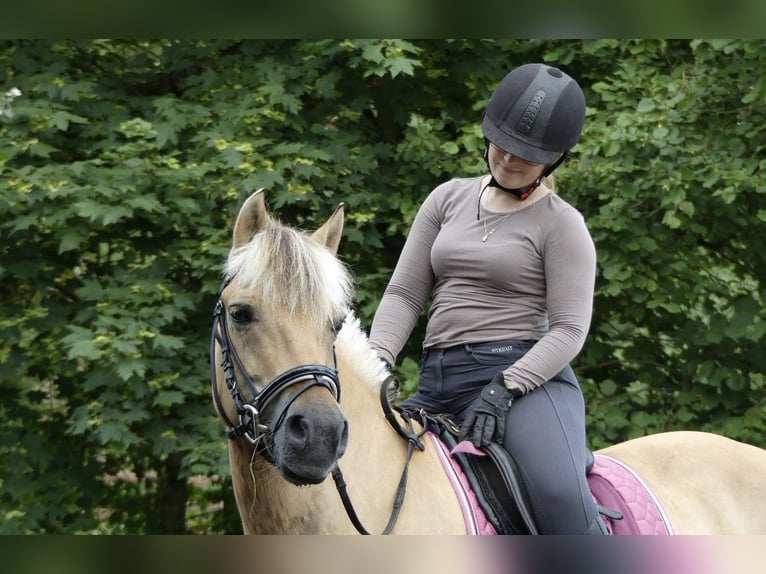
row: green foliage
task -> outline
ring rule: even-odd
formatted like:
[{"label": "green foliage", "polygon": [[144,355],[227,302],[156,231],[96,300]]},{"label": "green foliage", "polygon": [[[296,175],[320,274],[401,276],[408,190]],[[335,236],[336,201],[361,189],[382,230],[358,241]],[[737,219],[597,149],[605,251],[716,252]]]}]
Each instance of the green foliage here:
[{"label": "green foliage", "polygon": [[[677,428],[705,429],[764,446],[763,424],[766,399],[762,384],[764,247],[759,228],[764,189],[763,183],[766,94],[760,70],[766,56],[766,45],[753,41],[658,41],[586,43],[588,54],[610,53],[612,65],[577,71],[589,86],[590,115],[579,151],[581,159],[570,166],[566,176],[582,190],[575,202],[586,214],[598,248],[600,269],[594,323],[588,345],[578,361],[590,399],[591,415],[605,434],[599,441],[609,442],[631,436]],[[604,392],[603,381],[610,381],[625,392],[610,396]],[[616,424],[616,416],[595,411],[622,412],[624,424]]]},{"label": "green foliage", "polygon": [[[237,532],[221,426],[214,416],[209,393],[207,349],[212,309],[237,207],[251,191],[265,186],[270,209],[284,221],[309,229],[322,222],[340,201],[346,204],[347,221],[340,253],[356,277],[357,312],[368,327],[420,202],[435,185],[452,176],[483,173],[481,111],[493,87],[512,66],[537,59],[560,65],[582,81],[589,102],[588,123],[575,159],[557,171],[560,193],[585,213],[598,247],[599,273],[591,337],[575,365],[588,398],[591,441],[595,446],[672,428],[705,429],[764,446],[766,383],[764,379],[764,247],[758,229],[766,219],[763,205],[766,128],[766,45],[761,41],[359,40],[225,41],[105,40],[61,41],[0,41],[0,417],[0,533],[69,533]],[[397,367],[406,394],[415,389],[423,323],[417,328]]]}]

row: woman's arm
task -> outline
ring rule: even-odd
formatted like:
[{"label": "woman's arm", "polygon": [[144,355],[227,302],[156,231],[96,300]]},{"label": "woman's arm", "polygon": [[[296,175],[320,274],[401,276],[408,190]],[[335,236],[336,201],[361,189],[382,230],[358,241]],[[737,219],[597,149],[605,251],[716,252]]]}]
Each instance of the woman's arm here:
[{"label": "woman's arm", "polygon": [[394,271],[376,312],[371,326],[370,341],[380,356],[393,365],[411,333],[431,293],[434,282],[434,276],[431,264],[431,248],[441,226],[441,217],[434,191],[429,195],[421,206],[414,220]]},{"label": "woman's arm", "polygon": [[581,214],[571,207],[564,211],[551,226],[544,245],[544,266],[546,282],[546,301],[548,310],[549,330],[524,357],[504,371],[505,384],[510,388],[529,392],[552,378],[574,359],[583,347],[591,321],[596,270],[596,254],[594,244]]}]

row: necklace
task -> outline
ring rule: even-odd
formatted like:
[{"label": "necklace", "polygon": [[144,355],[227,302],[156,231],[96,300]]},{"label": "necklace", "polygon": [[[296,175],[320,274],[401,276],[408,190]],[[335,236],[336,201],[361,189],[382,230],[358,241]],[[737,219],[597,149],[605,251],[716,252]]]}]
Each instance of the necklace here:
[{"label": "necklace", "polygon": [[484,234],[481,240],[482,242],[486,242],[491,235],[498,229],[511,214],[509,213],[502,217],[492,228],[488,230],[487,224],[487,220],[486,216],[483,220]]}]

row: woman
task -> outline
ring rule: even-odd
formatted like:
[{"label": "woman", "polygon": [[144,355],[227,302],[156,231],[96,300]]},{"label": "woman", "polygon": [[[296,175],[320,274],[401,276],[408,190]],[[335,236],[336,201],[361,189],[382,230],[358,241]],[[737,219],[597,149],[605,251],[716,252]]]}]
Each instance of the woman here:
[{"label": "woman", "polygon": [[579,139],[586,115],[583,91],[573,79],[559,70],[542,64],[527,64],[510,71],[491,96],[482,121],[489,174],[479,178],[455,178],[433,189],[420,208],[371,326],[370,340],[386,363],[393,365],[430,297],[431,303],[425,336],[419,390],[401,405],[434,413],[450,413],[463,422],[461,436],[480,447],[494,439],[511,452],[522,470],[541,533],[562,534],[602,533],[603,528],[585,478],[586,444],[584,398],[569,363],[584,345],[591,318],[596,262],[595,249],[582,215],[554,192],[551,175]]}]

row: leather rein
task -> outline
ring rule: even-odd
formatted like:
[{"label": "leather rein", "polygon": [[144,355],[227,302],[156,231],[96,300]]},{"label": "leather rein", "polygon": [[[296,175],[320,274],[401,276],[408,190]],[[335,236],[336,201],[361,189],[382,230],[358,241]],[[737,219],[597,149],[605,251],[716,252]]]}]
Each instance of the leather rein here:
[{"label": "leather rein", "polygon": [[[380,391],[380,401],[386,419],[395,431],[408,442],[408,447],[406,459],[400,480],[398,484],[391,515],[387,524],[381,534],[386,535],[391,534],[403,505],[407,485],[409,465],[415,449],[423,451],[425,447],[420,439],[427,431],[426,425],[419,433],[414,431],[411,418],[408,413],[402,413],[407,425],[407,429],[401,426],[388,399],[388,389],[394,382],[398,389],[399,381],[392,373],[382,383]],[[363,535],[372,535],[362,524],[354,509],[346,488],[346,484],[340,469],[337,465],[332,473],[333,478],[348,516],[359,533]]]},{"label": "leather rein", "polygon": [[[273,379],[260,392],[255,386],[229,336],[226,309],[220,296],[234,278],[227,275],[220,286],[214,312],[210,349],[211,378],[212,392],[218,412],[228,426],[224,434],[230,440],[236,440],[242,437],[259,449],[259,453],[270,463],[275,464],[271,449],[273,435],[282,423],[289,408],[300,395],[316,385],[324,387],[340,402],[340,385],[334,346],[333,353],[335,368],[314,364],[303,365],[287,370]],[[424,424],[421,433],[414,432],[411,417],[404,416],[408,429],[401,426],[388,400],[388,388],[394,383],[399,387],[399,380],[391,373],[381,385],[380,400],[386,419],[396,432],[408,442],[408,452],[389,521],[382,534],[390,534],[394,527],[403,504],[407,483],[409,464],[415,449],[424,450],[424,446],[420,439],[427,430]],[[365,535],[371,534],[362,524],[351,502],[340,467],[336,464],[332,476],[347,515],[359,533]],[[261,422],[261,415],[268,404],[285,389],[296,384],[302,385],[282,408],[271,427]],[[215,347],[220,346],[222,359],[220,365],[224,373],[224,381],[234,403],[238,419],[235,424],[226,413],[218,390]],[[249,402],[243,396],[234,367],[236,365],[252,398]]]}]

